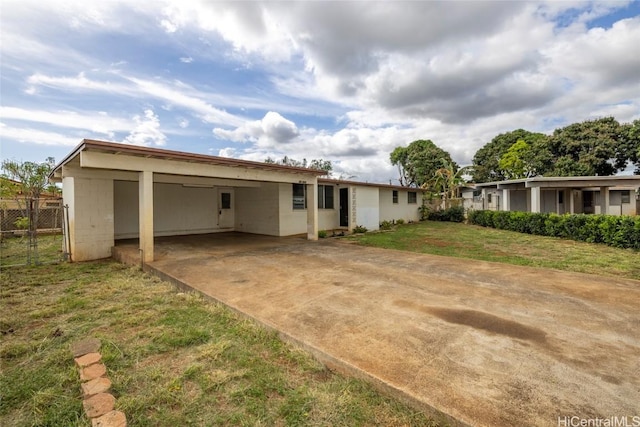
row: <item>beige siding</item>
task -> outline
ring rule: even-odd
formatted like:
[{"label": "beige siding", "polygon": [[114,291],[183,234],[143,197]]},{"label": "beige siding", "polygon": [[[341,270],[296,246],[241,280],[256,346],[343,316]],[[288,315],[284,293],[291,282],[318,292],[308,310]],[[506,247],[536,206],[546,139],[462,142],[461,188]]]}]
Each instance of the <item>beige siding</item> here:
[{"label": "beige siding", "polygon": [[280,236],[279,217],[279,184],[273,183],[263,183],[259,188],[235,188],[236,204],[235,203],[236,212],[236,220],[235,229],[238,231],[275,236]]},{"label": "beige siding", "polygon": [[114,244],[114,216],[113,179],[98,179],[71,177],[64,177],[63,182],[64,203],[69,205],[69,220],[71,247],[71,256],[73,261],[83,261],[111,257],[111,249]]}]

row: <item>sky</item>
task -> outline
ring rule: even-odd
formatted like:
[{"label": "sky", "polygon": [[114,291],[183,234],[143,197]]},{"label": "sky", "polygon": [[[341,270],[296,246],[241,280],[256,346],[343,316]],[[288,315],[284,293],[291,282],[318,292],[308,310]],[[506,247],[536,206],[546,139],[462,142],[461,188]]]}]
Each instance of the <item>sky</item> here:
[{"label": "sky", "polygon": [[613,115],[620,123],[640,119],[640,1],[575,2],[479,1],[391,1],[241,2],[134,0],[64,1],[1,0],[0,7],[0,157],[20,161],[44,161],[48,156],[60,160],[85,138],[259,161],[283,158],[332,160],[335,177],[371,182],[398,184],[398,172],[388,159],[393,148],[426,138],[448,151],[459,165],[469,165],[476,151],[498,134],[520,128],[546,133],[572,123]]}]

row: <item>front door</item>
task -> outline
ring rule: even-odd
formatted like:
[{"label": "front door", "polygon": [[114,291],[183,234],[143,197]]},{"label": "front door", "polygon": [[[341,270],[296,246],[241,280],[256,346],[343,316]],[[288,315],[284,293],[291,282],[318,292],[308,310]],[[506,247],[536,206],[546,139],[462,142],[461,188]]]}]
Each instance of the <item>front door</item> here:
[{"label": "front door", "polygon": [[349,196],[348,188],[340,188],[340,208],[339,212],[340,218],[340,227],[349,227],[349,199],[348,194]]},{"label": "front door", "polygon": [[234,219],[235,215],[234,212],[233,189],[219,189],[218,194],[218,228],[234,228]]}]

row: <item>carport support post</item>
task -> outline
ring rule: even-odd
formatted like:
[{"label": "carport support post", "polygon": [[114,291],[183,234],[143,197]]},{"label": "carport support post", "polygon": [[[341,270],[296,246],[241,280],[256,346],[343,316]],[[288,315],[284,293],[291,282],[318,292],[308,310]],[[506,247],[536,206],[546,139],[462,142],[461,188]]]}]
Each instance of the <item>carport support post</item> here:
[{"label": "carport support post", "polygon": [[610,202],[610,198],[609,187],[600,187],[600,213],[604,215],[608,214],[609,210]]},{"label": "carport support post", "polygon": [[152,262],[154,259],[154,241],[153,194],[153,172],[149,171],[143,171],[139,173],[139,245],[143,263]]},{"label": "carport support post", "polygon": [[503,189],[502,192],[503,195],[502,200],[502,210],[505,211],[510,211],[510,190],[508,189]]},{"label": "carport support post", "polygon": [[535,187],[531,187],[530,195],[531,199],[531,212],[534,213],[540,213],[541,211],[541,188],[538,186],[533,186]]},{"label": "carport support post", "polygon": [[307,240],[318,240],[318,190],[316,184],[306,184],[307,196]]}]

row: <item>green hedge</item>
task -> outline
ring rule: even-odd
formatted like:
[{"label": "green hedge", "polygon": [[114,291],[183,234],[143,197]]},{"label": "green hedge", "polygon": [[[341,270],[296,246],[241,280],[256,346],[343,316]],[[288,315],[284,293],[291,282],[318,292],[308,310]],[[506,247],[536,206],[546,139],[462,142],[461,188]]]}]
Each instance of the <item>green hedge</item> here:
[{"label": "green hedge", "polygon": [[460,222],[464,222],[464,208],[461,206],[455,206],[447,209],[434,211],[429,211],[427,215],[427,220],[437,221]]},{"label": "green hedge", "polygon": [[509,212],[505,211],[476,210],[468,212],[468,219],[470,223],[482,226],[508,230],[531,234],[564,238],[594,243],[601,243],[620,248],[631,248],[640,250],[640,216],[587,215],[583,214],[571,214],[559,215],[550,213]]}]

